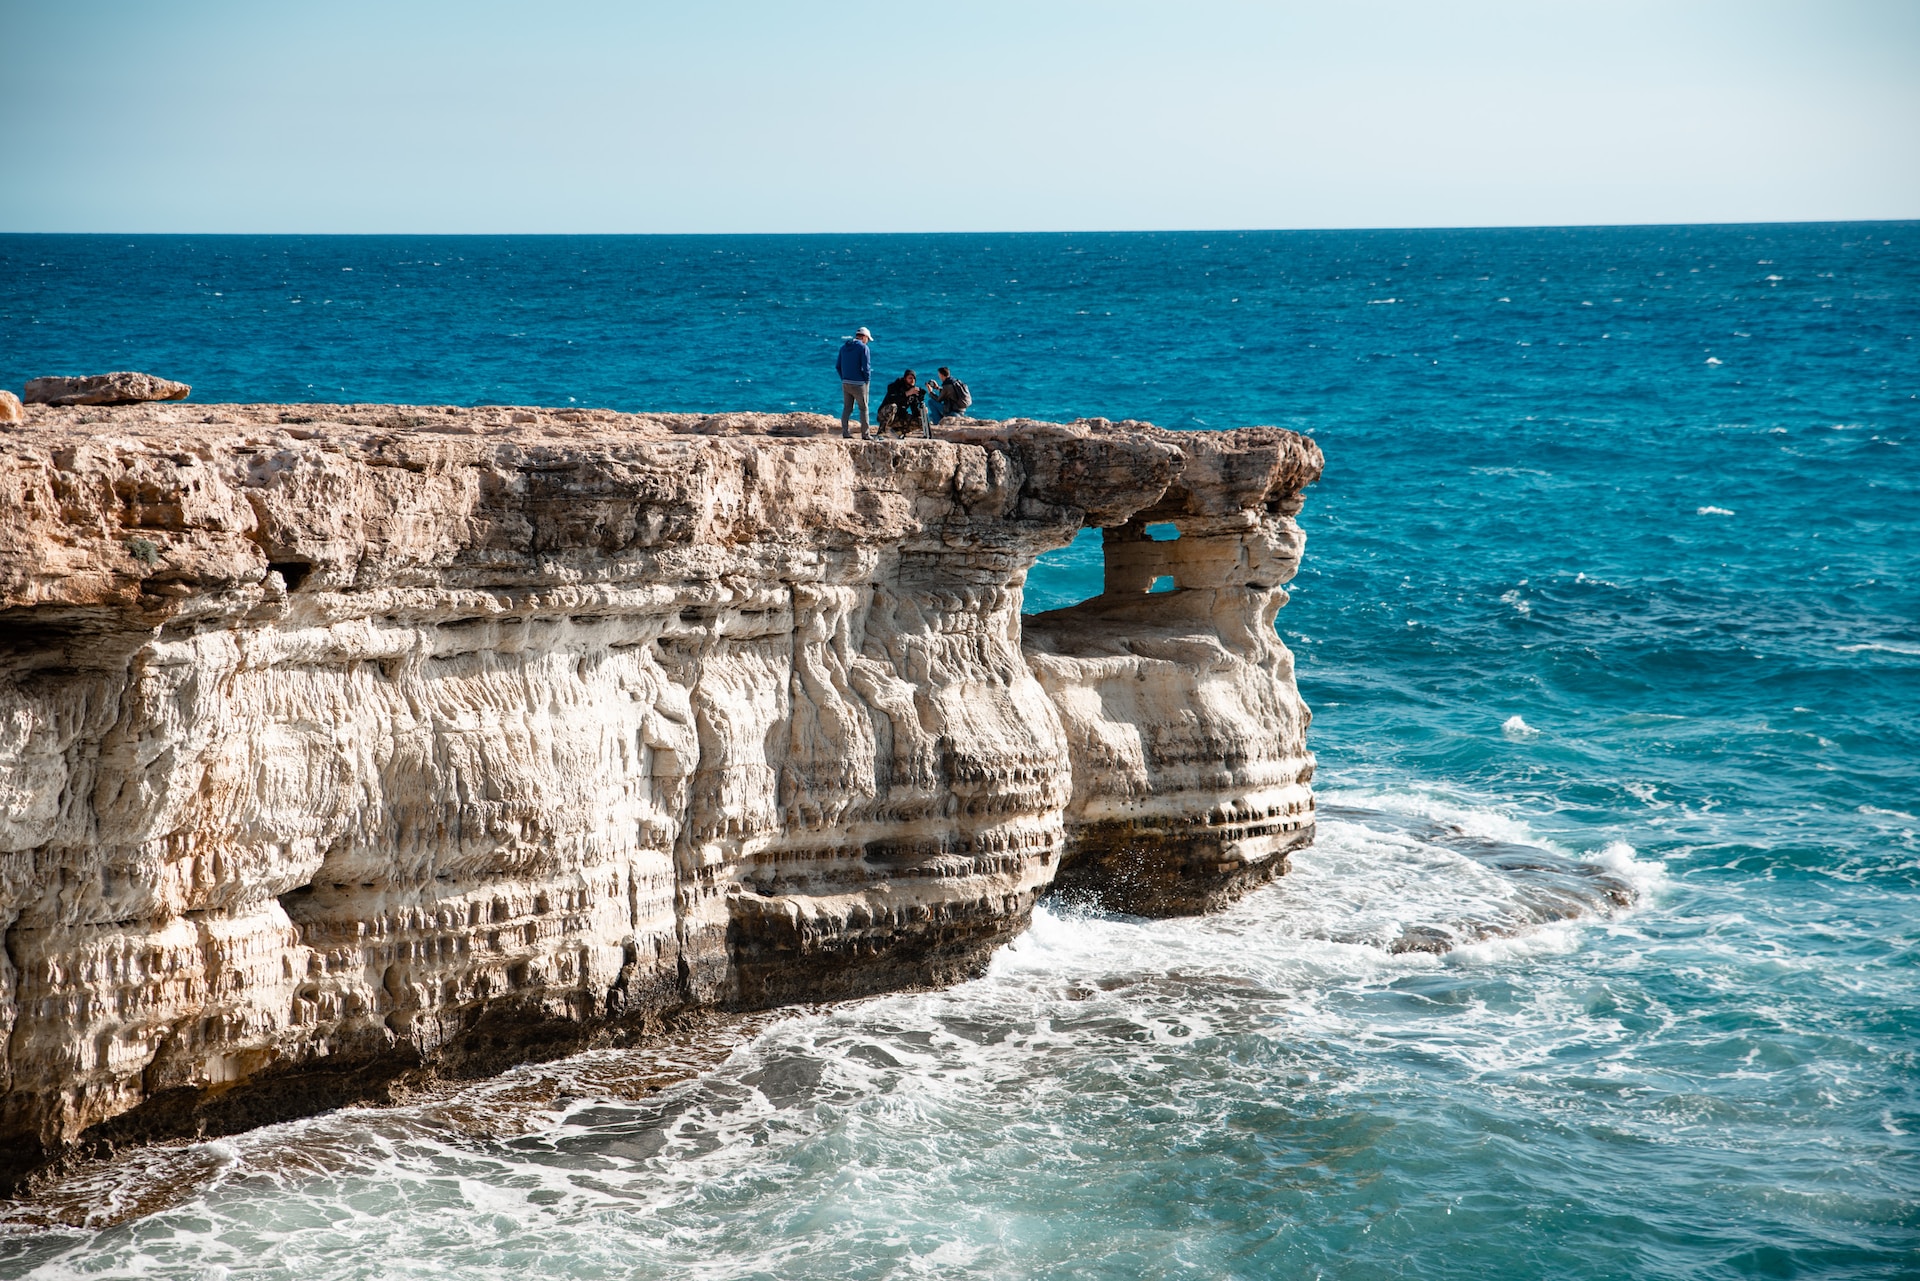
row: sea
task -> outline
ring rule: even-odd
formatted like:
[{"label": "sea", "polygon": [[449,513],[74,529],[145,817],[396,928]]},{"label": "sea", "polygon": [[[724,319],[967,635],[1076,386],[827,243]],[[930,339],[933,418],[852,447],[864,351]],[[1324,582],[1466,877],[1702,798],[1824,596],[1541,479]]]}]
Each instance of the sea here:
[{"label": "sea", "polygon": [[[1554,1278],[1920,1278],[1920,222],[1479,230],[741,237],[0,237],[0,380],[134,368],[192,383],[194,401],[497,403],[649,410],[838,410],[835,349],[866,324],[881,372],[952,366],[982,417],[1142,419],[1185,431],[1274,423],[1315,437],[1327,470],[1305,499],[1306,560],[1278,622],[1312,712],[1322,823],[1289,875],[1212,917],[1150,922],[1050,901],[980,979],[948,989],[777,1012],[639,1050],[534,1066],[397,1107],[359,1109],[95,1163],[0,1213],[0,1276],[202,1278]],[[1087,534],[1033,569],[1030,612],[1096,593],[1099,550]]]}]

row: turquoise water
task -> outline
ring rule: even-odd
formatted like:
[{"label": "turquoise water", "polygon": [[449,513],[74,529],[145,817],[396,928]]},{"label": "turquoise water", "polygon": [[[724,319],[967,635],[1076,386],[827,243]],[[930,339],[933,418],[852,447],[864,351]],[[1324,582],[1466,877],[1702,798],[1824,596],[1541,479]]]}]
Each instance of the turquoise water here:
[{"label": "turquoise water", "polygon": [[[1164,235],[526,239],[0,237],[0,386],[43,373],[139,368],[195,383],[195,398],[577,403],[632,408],[832,408],[831,350],[858,323],[876,329],[879,367],[953,365],[986,415],[1136,417],[1192,429],[1269,422],[1314,433],[1329,462],[1306,507],[1307,563],[1279,620],[1312,707],[1326,821],[1291,876],[1209,920],[1146,923],[1049,907],[978,983],[788,1015],[688,1052],[694,1076],[645,1094],[617,1055],[528,1070],[428,1106],[343,1113],[99,1168],[0,1235],[0,1274],[57,1276],[468,1277],[1887,1277],[1920,1276],[1920,293],[1920,224],[1572,230]],[[1559,920],[1528,895],[1529,858],[1634,888],[1630,907],[1596,892]],[[1081,544],[1035,570],[1029,606],[1059,605],[1095,591],[1097,556]],[[1411,927],[1462,942],[1446,955],[1388,950]]]}]

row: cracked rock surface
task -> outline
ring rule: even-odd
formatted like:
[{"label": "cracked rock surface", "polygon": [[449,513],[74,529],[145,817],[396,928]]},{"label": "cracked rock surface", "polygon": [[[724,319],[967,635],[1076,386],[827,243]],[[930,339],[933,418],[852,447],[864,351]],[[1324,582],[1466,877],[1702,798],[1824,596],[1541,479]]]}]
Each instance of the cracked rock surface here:
[{"label": "cracked rock surface", "polygon": [[[690,1010],[751,1008],[951,982],[977,973],[1052,886],[1143,915],[1203,911],[1278,873],[1314,830],[1306,712],[1273,622],[1302,551],[1295,513],[1322,460],[1311,440],[1276,428],[1183,434],[1132,423],[945,422],[939,439],[845,443],[820,415],[623,415],[611,411],[150,404],[30,410],[0,447],[0,1180],[76,1148],[241,1127],[373,1096],[410,1076],[475,1073],[648,1033]],[[1105,531],[1106,592],[1072,608],[1022,618],[1026,570],[1087,526]]]}]

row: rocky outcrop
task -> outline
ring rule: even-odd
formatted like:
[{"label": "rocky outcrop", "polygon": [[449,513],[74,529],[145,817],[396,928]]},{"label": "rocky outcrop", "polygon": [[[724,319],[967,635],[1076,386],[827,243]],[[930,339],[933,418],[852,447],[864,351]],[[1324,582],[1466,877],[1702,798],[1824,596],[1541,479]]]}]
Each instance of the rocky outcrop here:
[{"label": "rocky outcrop", "polygon": [[1295,688],[1292,657],[1273,626],[1301,557],[1300,486],[1319,469],[1318,450],[1294,433],[1256,428],[1175,437],[1184,457],[1180,474],[1155,502],[1104,528],[1105,591],[1093,601],[1026,619],[1025,648],[1029,664],[1061,715],[1069,746],[1074,793],[1064,813],[1070,837],[1055,885],[1121,911],[1147,915],[1191,914],[1213,909],[1285,869],[1285,852],[1311,837],[1313,760],[1305,747],[1308,713]]},{"label": "rocky outcrop", "polygon": [[75,377],[51,376],[32,379],[25,386],[25,403],[55,406],[112,405],[185,400],[192,390],[189,385],[138,372],[121,371],[107,374]]},{"label": "rocky outcrop", "polygon": [[10,391],[0,390],[0,423],[11,424],[19,424],[26,420],[22,401]]},{"label": "rocky outcrop", "polygon": [[[477,1072],[645,1032],[689,1009],[754,1007],[947,982],[974,974],[1056,884],[1131,912],[1197,912],[1277,873],[1314,828],[1305,712],[1272,621],[1301,552],[1294,514],[1321,461],[1310,440],[1276,429],[1177,434],[1138,424],[963,423],[934,440],[842,442],[830,418],[353,407],[49,409],[0,442],[0,1146],[12,1175],[78,1144],[247,1125],[371,1095],[408,1074]],[[1090,526],[1106,531],[1105,593],[1075,608],[1022,618],[1022,583],[1035,558]]]}]

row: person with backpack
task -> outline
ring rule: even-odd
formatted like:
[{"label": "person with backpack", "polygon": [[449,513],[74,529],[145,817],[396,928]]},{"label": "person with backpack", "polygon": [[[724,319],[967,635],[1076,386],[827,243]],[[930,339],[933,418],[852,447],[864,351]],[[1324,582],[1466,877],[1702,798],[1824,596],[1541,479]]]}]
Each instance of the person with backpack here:
[{"label": "person with backpack", "polygon": [[938,369],[938,380],[928,385],[926,393],[931,425],[936,424],[943,418],[961,415],[972,404],[970,392],[966,384],[953,376],[949,368],[943,366]]},{"label": "person with backpack", "polygon": [[868,415],[869,391],[872,365],[870,347],[873,335],[863,326],[840,348],[836,365],[843,387],[843,406],[841,420],[843,438],[850,438],[849,420],[852,409],[858,404],[863,439],[871,439]]}]

